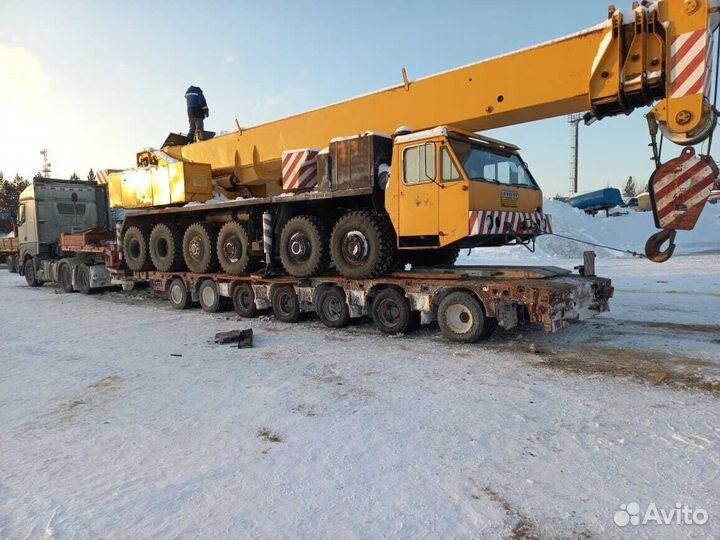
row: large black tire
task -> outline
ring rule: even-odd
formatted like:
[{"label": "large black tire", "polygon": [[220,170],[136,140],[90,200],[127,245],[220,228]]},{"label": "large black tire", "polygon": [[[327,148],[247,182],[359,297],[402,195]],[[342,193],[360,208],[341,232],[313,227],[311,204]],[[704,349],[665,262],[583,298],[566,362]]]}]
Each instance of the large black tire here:
[{"label": "large black tire", "polygon": [[217,231],[215,227],[208,223],[198,222],[189,226],[185,232],[183,239],[183,254],[186,265],[191,272],[202,273],[210,273],[216,271],[218,267],[217,253],[216,249],[217,245]]},{"label": "large black tire", "polygon": [[277,320],[288,323],[293,323],[298,321],[300,317],[300,305],[298,297],[293,287],[289,285],[282,285],[274,288],[271,297],[271,301],[273,312]]},{"label": "large black tire", "polygon": [[397,252],[392,225],[386,216],[370,211],[352,211],[340,218],[334,227],[331,238],[331,252],[332,260],[339,272],[344,276],[349,278],[360,279],[379,277],[392,271],[397,263]]},{"label": "large black tire", "polygon": [[285,269],[290,275],[301,278],[320,275],[328,269],[330,259],[329,250],[329,232],[325,223],[319,218],[309,215],[295,217],[289,220],[281,232],[279,249],[281,261]]},{"label": "large black tire", "polygon": [[90,271],[87,265],[81,264],[78,269],[78,288],[81,294],[88,295],[95,293],[95,289],[91,288],[91,278]]},{"label": "large black tire", "polygon": [[325,289],[321,292],[317,302],[317,313],[318,317],[322,323],[331,328],[342,328],[347,326],[350,321],[350,316],[345,293],[343,289],[333,286]]},{"label": "large black tire", "polygon": [[72,281],[72,269],[69,263],[65,263],[60,266],[58,273],[58,282],[62,289],[66,293],[70,293],[74,292],[74,289]]},{"label": "large black tire", "polygon": [[152,261],[149,254],[149,232],[147,227],[139,226],[130,226],[125,232],[123,238],[123,253],[124,259],[128,268],[133,271],[140,272],[149,271],[152,267]]},{"label": "large black tire", "polygon": [[372,315],[376,326],[382,333],[394,335],[408,332],[414,330],[413,325],[414,319],[408,299],[399,291],[393,288],[386,288],[376,295],[372,302]]},{"label": "large black tire", "polygon": [[7,257],[6,261],[8,272],[13,273],[18,273],[18,264],[16,256],[11,256]]},{"label": "large black tire", "polygon": [[234,310],[240,317],[247,318],[252,318],[256,316],[257,312],[255,301],[255,296],[254,291],[250,283],[244,282],[237,284],[233,290],[232,297]]},{"label": "large black tire", "polygon": [[184,281],[180,278],[174,278],[169,284],[166,291],[167,297],[171,305],[174,309],[181,310],[187,309],[190,304],[190,296]]},{"label": "large black tire", "polygon": [[414,267],[454,267],[460,252],[460,248],[451,247],[450,248],[422,250],[409,250],[404,253],[403,258]]},{"label": "large black tire", "polygon": [[457,291],[449,294],[439,303],[437,317],[438,323],[444,337],[452,341],[466,343],[474,343],[488,336],[492,331],[487,328],[488,322],[483,306],[474,295],[466,291]]},{"label": "large black tire", "polygon": [[164,224],[156,224],[152,230],[149,240],[149,251],[151,260],[154,267],[159,271],[177,271],[182,269],[184,264],[182,248],[182,243],[183,239],[181,229],[176,225],[171,226]]},{"label": "large black tire", "polygon": [[233,221],[224,224],[219,232],[217,240],[217,255],[220,265],[224,272],[235,275],[240,275],[245,273],[250,262],[250,243],[247,231],[245,225],[238,222]]},{"label": "large black tire", "polygon": [[28,286],[33,287],[40,287],[43,283],[37,280],[36,276],[36,272],[34,260],[30,258],[25,261],[24,266],[24,275]]}]

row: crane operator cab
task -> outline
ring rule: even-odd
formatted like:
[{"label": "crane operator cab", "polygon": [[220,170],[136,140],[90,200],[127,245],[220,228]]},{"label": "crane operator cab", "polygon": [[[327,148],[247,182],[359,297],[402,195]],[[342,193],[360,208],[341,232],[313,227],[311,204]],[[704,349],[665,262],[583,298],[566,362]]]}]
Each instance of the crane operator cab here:
[{"label": "crane operator cab", "polygon": [[465,248],[528,242],[538,235],[551,232],[550,217],[542,212],[542,193],[527,166],[520,156],[518,147],[508,143],[449,127],[439,127],[432,129],[395,137],[392,162],[400,166],[393,166],[385,196],[386,208],[397,234],[399,249],[435,249],[450,246]]}]

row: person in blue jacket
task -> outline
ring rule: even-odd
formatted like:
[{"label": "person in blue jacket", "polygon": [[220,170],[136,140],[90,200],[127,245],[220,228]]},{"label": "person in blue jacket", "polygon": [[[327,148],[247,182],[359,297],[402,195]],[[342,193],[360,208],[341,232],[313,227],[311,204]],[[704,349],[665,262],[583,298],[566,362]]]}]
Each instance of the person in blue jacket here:
[{"label": "person in blue jacket", "polygon": [[201,88],[191,85],[187,90],[185,94],[189,123],[189,127],[188,138],[190,143],[197,141],[202,140],[204,128],[204,118],[209,117],[209,109],[205,97]]}]

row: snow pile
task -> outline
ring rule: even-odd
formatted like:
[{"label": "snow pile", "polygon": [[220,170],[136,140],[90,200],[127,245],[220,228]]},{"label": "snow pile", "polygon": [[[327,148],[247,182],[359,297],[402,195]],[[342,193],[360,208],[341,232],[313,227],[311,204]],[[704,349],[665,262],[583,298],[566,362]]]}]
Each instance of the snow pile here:
[{"label": "snow pile", "polygon": [[11,231],[12,232],[6,233],[0,233],[0,238],[13,238],[15,237],[15,233]]},{"label": "snow pile", "polygon": [[[643,253],[645,243],[650,236],[658,231],[654,223],[652,212],[639,212],[629,209],[615,208],[611,213],[619,212],[628,214],[608,218],[602,213],[592,217],[565,203],[553,200],[544,200],[544,211],[552,216],[553,231],[558,234],[602,245]],[[476,248],[467,256],[467,260],[495,257],[524,259],[529,258],[574,258],[581,257],[584,251],[592,249],[600,256],[607,257],[624,256],[618,252],[590,246],[555,236],[545,235],[537,239],[537,250],[533,255],[522,246],[508,246],[497,248]],[[689,254],[720,250],[720,204],[707,204],[694,230],[690,231],[679,231],[676,240],[676,254]]]}]

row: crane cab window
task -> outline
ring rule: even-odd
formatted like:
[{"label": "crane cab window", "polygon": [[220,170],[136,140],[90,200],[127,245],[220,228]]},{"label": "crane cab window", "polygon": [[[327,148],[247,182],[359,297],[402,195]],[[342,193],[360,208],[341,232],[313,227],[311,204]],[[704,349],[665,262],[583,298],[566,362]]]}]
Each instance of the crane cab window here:
[{"label": "crane cab window", "polygon": [[457,180],[461,178],[461,176],[458,170],[448,149],[443,145],[442,154],[442,181],[444,182]]},{"label": "crane cab window", "polygon": [[430,182],[434,181],[436,176],[436,155],[434,143],[424,143],[426,144],[406,148],[403,153],[403,161],[404,183],[409,184],[416,184]]},{"label": "crane cab window", "polygon": [[518,187],[525,187],[536,188],[537,185],[522,159],[517,154],[486,146],[452,139],[451,144],[462,165],[471,181],[483,181]]}]

